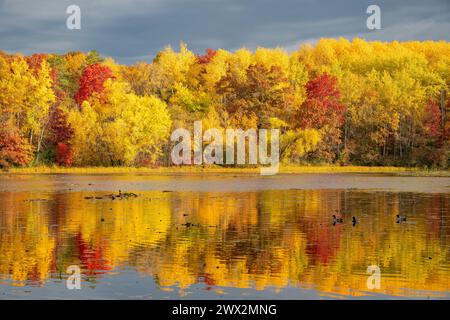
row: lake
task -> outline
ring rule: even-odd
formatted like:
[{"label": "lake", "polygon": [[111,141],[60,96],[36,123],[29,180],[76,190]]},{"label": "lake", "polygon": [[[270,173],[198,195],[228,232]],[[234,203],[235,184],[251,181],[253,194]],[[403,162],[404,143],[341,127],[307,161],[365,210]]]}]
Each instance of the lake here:
[{"label": "lake", "polygon": [[[265,176],[240,174],[174,175],[11,175],[0,175],[0,299],[279,299],[450,298],[450,177],[409,177],[374,174],[284,174]],[[68,290],[67,285],[69,265],[79,267],[81,272],[81,289]],[[367,272],[369,267],[379,270],[379,286],[371,287],[373,274]],[[343,223],[333,224],[332,214],[343,217]],[[406,216],[406,222],[397,223],[396,215]],[[351,222],[353,215],[357,220],[356,225]]]}]

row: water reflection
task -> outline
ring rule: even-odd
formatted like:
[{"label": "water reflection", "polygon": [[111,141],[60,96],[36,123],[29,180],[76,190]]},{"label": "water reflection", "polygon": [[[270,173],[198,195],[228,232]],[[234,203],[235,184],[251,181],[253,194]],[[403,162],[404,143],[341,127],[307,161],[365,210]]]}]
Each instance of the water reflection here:
[{"label": "water reflection", "polygon": [[[286,287],[301,290],[311,289],[324,296],[344,295],[359,296],[378,294],[401,296],[419,296],[448,297],[450,290],[450,259],[449,194],[433,194],[370,192],[343,190],[267,190],[252,192],[191,192],[135,191],[140,197],[131,199],[84,199],[89,196],[101,196],[105,192],[0,192],[0,284],[7,287],[45,287],[66,278],[65,271],[69,265],[80,265],[83,273],[83,282],[94,288],[107,276],[120,277],[132,268],[143,277],[152,279],[158,290],[175,290],[178,296],[184,297],[193,285],[199,285],[210,296],[221,295],[231,288],[255,289],[263,293],[271,287],[278,293]],[[369,265],[378,265],[382,272],[381,289],[369,290],[366,285],[367,277],[366,270]],[[338,211],[345,219],[345,224],[332,226],[331,215]],[[130,297],[134,295],[132,288],[113,287],[117,291],[124,290],[123,295]],[[396,214],[408,216],[407,223],[396,224]],[[357,217],[359,223],[353,227],[351,223],[352,216]],[[288,298],[296,299],[295,293]]]}]

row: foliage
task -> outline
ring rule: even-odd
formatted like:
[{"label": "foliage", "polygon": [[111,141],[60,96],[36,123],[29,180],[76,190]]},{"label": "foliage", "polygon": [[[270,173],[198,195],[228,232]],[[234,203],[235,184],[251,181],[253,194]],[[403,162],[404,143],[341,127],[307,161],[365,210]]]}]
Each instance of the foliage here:
[{"label": "foliage", "polygon": [[64,166],[71,167],[73,162],[71,146],[65,143],[59,142],[56,147],[56,163],[61,166]]},{"label": "foliage", "polygon": [[19,130],[10,124],[5,127],[0,127],[0,168],[7,168],[11,166],[19,166],[28,165],[32,158],[32,149],[28,141],[19,135]]},{"label": "foliage", "polygon": [[168,137],[171,121],[165,103],[153,96],[140,97],[130,92],[129,86],[122,82],[106,81],[105,90],[103,97],[95,96],[88,101],[84,101],[82,110],[72,110],[69,116],[69,122],[72,127],[77,129],[71,142],[74,148],[74,162],[79,165],[83,164],[96,165],[106,164],[111,165],[136,165],[138,157],[146,156],[154,164],[160,156],[162,146]]},{"label": "foliage", "polygon": [[75,96],[76,103],[81,106],[82,103],[87,100],[95,93],[100,93],[104,90],[103,84],[107,79],[112,78],[112,74],[111,70],[107,67],[96,63],[97,64],[90,65],[86,67],[80,79],[79,84],[79,88]]},{"label": "foliage", "polygon": [[[119,65],[110,58],[103,59],[97,52],[69,52],[63,55],[36,53],[29,57],[0,53],[0,126],[12,125],[15,129],[15,145],[28,144],[37,164],[45,157],[61,165],[78,165],[148,165],[167,164],[170,153],[169,131],[181,127],[191,129],[194,121],[201,120],[205,128],[279,128],[281,132],[280,151],[284,162],[293,164],[310,162],[343,164],[448,167],[450,150],[450,44],[444,41],[368,42],[361,39],[322,39],[315,45],[304,45],[290,54],[281,49],[259,48],[253,52],[244,48],[233,52],[209,49],[202,55],[195,54],[183,43],[177,51],[167,46],[150,62],[139,62],[131,66]],[[25,161],[12,161],[16,165],[26,165],[29,159]]]}]

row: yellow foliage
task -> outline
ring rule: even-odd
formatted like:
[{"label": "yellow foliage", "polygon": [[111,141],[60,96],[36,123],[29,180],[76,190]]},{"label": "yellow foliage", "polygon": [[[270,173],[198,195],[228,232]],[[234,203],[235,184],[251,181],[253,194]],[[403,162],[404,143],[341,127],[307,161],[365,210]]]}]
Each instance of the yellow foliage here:
[{"label": "yellow foliage", "polygon": [[146,156],[151,162],[155,162],[160,154],[162,145],[167,139],[171,125],[171,121],[164,102],[153,96],[140,97],[130,92],[126,83],[108,80],[105,86],[105,91],[100,95],[95,95],[90,101],[83,104],[80,111],[74,109],[69,116],[69,121],[76,132],[72,141],[75,150],[74,157],[75,164],[87,163],[95,165],[106,163],[113,165],[134,165],[140,156]]}]

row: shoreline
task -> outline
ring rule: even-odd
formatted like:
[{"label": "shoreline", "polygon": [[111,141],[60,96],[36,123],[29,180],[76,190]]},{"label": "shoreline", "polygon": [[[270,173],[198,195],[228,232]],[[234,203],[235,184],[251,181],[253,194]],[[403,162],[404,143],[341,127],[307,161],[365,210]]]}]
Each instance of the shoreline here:
[{"label": "shoreline", "polygon": [[[73,174],[90,175],[125,174],[224,174],[260,174],[260,168],[256,167],[252,168],[225,168],[217,166],[206,166],[160,167],[155,168],[143,167],[75,167],[37,166],[39,167],[11,168],[0,172],[0,176],[5,175],[23,175],[46,174]],[[335,173],[376,174],[390,174],[400,176],[418,176],[441,177],[450,177],[450,170],[438,170],[418,168],[398,167],[381,167],[359,166],[352,166],[314,165],[310,166],[304,165],[288,165],[284,166],[280,166],[278,174],[328,173],[329,174]]]}]

